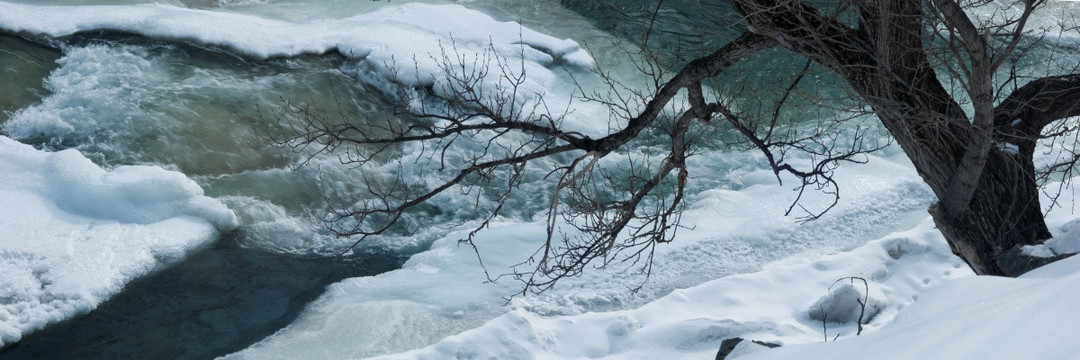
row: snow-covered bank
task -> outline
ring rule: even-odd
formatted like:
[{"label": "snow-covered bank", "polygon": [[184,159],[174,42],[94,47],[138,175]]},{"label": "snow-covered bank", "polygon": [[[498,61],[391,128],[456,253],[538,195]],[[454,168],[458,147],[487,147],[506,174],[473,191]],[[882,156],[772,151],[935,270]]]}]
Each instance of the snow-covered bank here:
[{"label": "snow-covered bank", "polygon": [[[532,61],[549,63],[557,59],[584,66],[591,66],[592,58],[573,41],[554,38],[523,27],[515,22],[499,22],[480,12],[457,5],[434,5],[411,3],[384,7],[375,11],[339,20],[325,19],[316,22],[298,23],[237,13],[185,8],[168,5],[148,4],[134,6],[114,5],[82,6],[39,6],[0,2],[0,27],[9,31],[56,38],[83,32],[107,30],[129,32],[168,40],[189,40],[201,44],[224,47],[254,57],[290,56],[305,53],[322,53],[333,50],[356,57],[372,57],[372,63],[391,62],[396,54],[399,61],[410,61],[414,55],[419,55],[422,62],[426,53],[437,54],[440,44],[422,40],[450,35],[464,44],[492,45],[503,56],[523,56]],[[524,49],[513,44],[525,44]]]},{"label": "snow-covered bank", "polygon": [[[1077,333],[1076,325],[1062,320],[1079,318],[1071,303],[1077,297],[1079,260],[1059,263],[1016,279],[976,277],[951,250],[926,216],[911,229],[892,233],[852,250],[807,261],[778,260],[758,272],[717,278],[626,310],[596,312],[606,301],[619,301],[605,295],[612,277],[599,270],[541,297],[499,306],[500,285],[483,284],[483,271],[473,263],[471,249],[455,247],[450,238],[433,244],[433,250],[413,257],[403,269],[368,278],[351,279],[335,285],[295,323],[262,342],[227,359],[320,358],[355,358],[436,339],[439,333],[450,335],[429,346],[396,354],[383,354],[378,359],[453,359],[476,358],[521,359],[693,359],[712,358],[724,339],[736,337],[782,343],[783,352],[754,352],[769,358],[847,358],[846,349],[864,348],[856,358],[877,358],[883,355],[874,347],[906,349],[891,358],[975,358],[996,358],[995,353],[1021,355],[1017,358],[1069,359],[1080,350],[1064,337]],[[702,200],[686,219],[699,226],[682,239],[689,252],[675,250],[661,254],[657,260],[670,266],[709,271],[705,261],[686,258],[708,246],[716,231],[744,232],[741,247],[768,246],[768,239],[783,231],[783,226],[765,224],[778,219],[759,209],[742,208],[744,219],[730,214],[722,221],[702,215],[724,210],[716,201],[726,198],[736,204],[749,204],[742,196],[765,198],[763,185]],[[540,231],[540,224],[503,224],[478,240],[489,269],[504,266],[530,243],[528,234]],[[1059,208],[1047,217],[1057,250],[1075,248],[1080,241],[1080,225],[1071,211]],[[830,319],[858,318],[854,304],[836,300],[851,292],[869,299],[865,331],[858,337],[855,321],[829,322],[825,334],[814,313],[824,304]],[[837,217],[821,220],[832,225],[807,231],[824,238],[838,235],[838,224],[864,221],[842,206]],[[874,182],[850,172],[847,177],[868,188],[860,192],[881,195],[886,182]],[[485,320],[476,313],[495,314],[505,312],[474,328],[452,335],[454,329]],[[928,336],[938,336],[932,346],[907,349]],[[866,279],[869,292],[864,294],[861,282],[841,279],[850,277]],[[988,347],[966,356],[967,347],[980,345]],[[822,342],[827,335],[829,343],[804,348],[795,345]],[[857,338],[861,345],[832,347]],[[1073,194],[1065,192],[1060,200],[1071,204]],[[874,196],[851,194],[873,204]],[[548,307],[562,307],[567,316],[551,311]],[[1031,334],[1056,333],[1034,340]],[[589,313],[572,310],[579,303]],[[863,212],[881,211],[869,206]],[[733,257],[754,255],[736,252]]]},{"label": "snow-covered bank", "polygon": [[0,2],[0,28],[13,32],[56,38],[83,32],[107,30],[129,32],[166,40],[189,41],[197,44],[224,48],[249,56],[260,58],[324,53],[335,50],[348,56],[361,59],[395,81],[410,82],[430,82],[441,72],[437,59],[443,48],[452,48],[462,54],[477,54],[489,49],[501,57],[523,58],[531,65],[549,65],[557,61],[584,67],[592,66],[593,58],[573,40],[555,38],[524,27],[514,22],[499,22],[480,12],[457,5],[435,5],[412,3],[389,6],[347,18],[298,23],[246,14],[153,4],[133,6],[38,6]]},{"label": "snow-covered bank", "polygon": [[[607,317],[590,312],[654,306],[647,303],[678,288],[692,287],[718,277],[759,270],[770,262],[805,263],[829,253],[852,249],[882,235],[878,229],[908,224],[913,213],[923,214],[932,196],[902,159],[876,157],[869,165],[842,169],[841,183],[847,200],[822,220],[802,226],[783,214],[784,204],[795,194],[780,190],[766,171],[750,171],[739,175],[744,188],[737,190],[710,190],[700,195],[683,217],[684,225],[694,228],[681,232],[677,241],[659,248],[651,281],[636,295],[626,289],[639,284],[642,278],[613,269],[592,269],[581,278],[566,279],[556,288],[542,295],[517,298],[507,307],[504,297],[513,294],[521,284],[507,278],[490,285],[471,248],[456,243],[465,233],[451,233],[434,243],[430,250],[413,256],[401,269],[370,277],[349,279],[333,285],[291,325],[245,351],[226,357],[233,359],[325,359],[362,358],[418,349],[496,318],[489,326],[502,326],[499,319],[528,317],[558,323],[564,319]],[[481,233],[476,240],[487,271],[495,277],[525,259],[543,240],[544,222],[504,222]],[[948,249],[927,250],[921,233],[898,243],[914,255],[905,261],[957,274],[958,260],[948,258]],[[863,269],[854,265],[820,275],[800,293],[774,295],[779,299],[803,299],[808,306],[826,293],[828,285],[839,277],[864,275]],[[494,346],[502,340],[479,335],[465,348]],[[878,253],[856,263],[874,267],[872,260],[887,256],[878,244]],[[811,339],[816,325],[806,324],[801,332]],[[509,348],[498,348],[489,353],[497,358],[508,354]],[[502,331],[484,326],[474,332],[496,333]],[[710,307],[709,296],[702,296],[700,308]],[[563,331],[587,331],[566,324]],[[768,281],[771,286],[789,286],[779,281]],[[762,284],[761,291],[781,292]],[[526,331],[505,336],[532,336]],[[435,357],[449,356],[437,349]],[[715,344],[702,343],[700,350]],[[687,308],[685,316],[692,316],[692,309]],[[557,357],[571,353],[552,353]],[[572,315],[566,318],[545,316]],[[806,272],[797,268],[792,274]]]},{"label": "snow-covered bank", "polygon": [[220,231],[231,231],[238,226],[235,215],[220,202],[204,196],[200,187],[182,174],[148,166],[119,167],[106,172],[76,151],[43,152],[0,135],[0,202],[0,259],[0,334],[0,346],[17,341],[25,334],[55,322],[89,311],[120,290],[128,282],[153,270],[156,266],[179,259],[188,251],[218,238]]},{"label": "snow-covered bank", "polygon": [[[891,234],[857,249],[807,264],[773,267],[760,272],[722,278],[673,293],[637,309],[547,318],[525,310],[514,310],[475,329],[451,336],[429,347],[378,359],[446,359],[487,358],[510,359],[709,359],[715,355],[723,339],[739,337],[783,344],[781,348],[771,350],[744,342],[728,358],[739,359],[1074,359],[1080,351],[1074,336],[1080,332],[1080,309],[1074,305],[1080,294],[1080,257],[1074,257],[1040,268],[1017,279],[976,276],[954,255],[928,218],[913,229]],[[852,275],[867,280],[870,293],[864,294],[861,282],[855,281],[856,295],[869,297],[865,329],[859,337],[854,322],[827,324],[827,336],[820,321],[811,317],[818,304],[836,302],[837,295]],[[1080,244],[1080,226],[1075,222],[1064,223],[1065,215],[1055,215],[1050,219],[1060,243]],[[856,317],[858,311],[855,303],[848,309],[856,314],[833,313],[832,318]]]},{"label": "snow-covered bank", "polygon": [[[822,341],[821,322],[809,318],[815,302],[829,294],[829,288],[839,279],[851,276],[863,277],[868,281],[871,303],[878,303],[881,309],[868,323],[864,335],[877,331],[900,313],[925,291],[951,279],[972,275],[958,258],[950,256],[948,247],[928,219],[912,230],[892,234],[851,251],[827,257],[812,263],[771,267],[760,272],[720,278],[689,289],[679,290],[637,309],[546,318],[524,310],[516,310],[493,320],[478,328],[449,337],[430,347],[401,354],[385,356],[381,359],[433,359],[456,358],[540,359],[600,358],[607,359],[707,359],[715,355],[721,341],[727,338],[738,337],[791,344]],[[853,337],[856,330],[854,324],[829,323],[829,336]]]}]

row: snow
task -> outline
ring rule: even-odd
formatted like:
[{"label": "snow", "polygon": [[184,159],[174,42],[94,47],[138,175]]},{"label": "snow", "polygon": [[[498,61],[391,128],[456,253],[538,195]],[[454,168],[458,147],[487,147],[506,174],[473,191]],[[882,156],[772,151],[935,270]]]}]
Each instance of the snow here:
[{"label": "snow", "polygon": [[[486,76],[476,86],[485,92],[504,91],[517,81],[506,78],[527,74],[514,93],[521,109],[542,102],[554,109],[568,109],[572,101],[568,95],[578,91],[572,79],[558,74],[564,66],[575,71],[595,66],[594,58],[574,40],[557,38],[529,29],[516,22],[498,21],[480,11],[455,4],[390,4],[362,13],[338,19],[321,19],[297,22],[217,9],[193,9],[161,4],[74,6],[34,5],[0,2],[0,29],[16,33],[55,38],[86,32],[107,30],[136,33],[152,38],[219,48],[246,56],[261,59],[336,51],[351,59],[342,69],[390,96],[400,96],[399,86],[429,88],[436,96],[451,97],[455,89],[446,79],[449,72],[464,77],[481,67],[505,73],[506,77]],[[596,136],[608,134],[607,123],[594,120],[607,117],[606,107],[596,104],[574,104],[575,120],[565,125],[568,129]],[[74,130],[64,119],[35,116],[32,124],[18,124],[19,132],[62,133]],[[95,70],[103,65],[91,64],[66,64]],[[95,84],[49,84],[55,87],[95,86]]]},{"label": "snow", "polygon": [[[200,44],[223,47],[252,57],[265,58],[311,53],[319,54],[334,50],[351,57],[363,58],[373,66],[402,64],[389,72],[402,72],[413,68],[414,56],[419,62],[420,78],[428,78],[440,72],[430,58],[440,54],[440,46],[452,46],[451,40],[462,46],[463,54],[491,47],[500,56],[522,58],[532,63],[548,65],[558,58],[575,66],[588,67],[593,65],[592,57],[573,40],[555,38],[526,28],[515,22],[500,22],[481,12],[458,5],[435,5],[410,3],[384,7],[371,12],[346,18],[298,23],[237,13],[152,4],[129,6],[39,6],[0,2],[0,27],[10,31],[49,36],[54,38],[83,32],[103,30],[126,31],[161,39],[194,41]],[[415,78],[417,74],[408,74],[397,79],[404,81]],[[431,39],[444,39],[449,41],[442,43]]]},{"label": "snow", "polygon": [[[437,53],[436,43],[409,41],[413,37],[433,34],[439,37],[450,34],[460,41],[493,45],[506,55],[524,51],[515,43],[525,44],[525,56],[532,61],[550,63],[556,57],[579,56],[584,53],[577,42],[550,37],[512,22],[499,22],[483,13],[452,4],[439,5],[416,3],[408,3],[384,7],[375,11],[346,18],[299,24],[275,19],[237,13],[182,8],[165,4],[118,5],[34,5],[0,2],[0,28],[57,38],[88,31],[103,30],[131,31],[149,37],[174,40],[193,40],[203,44],[220,46],[248,55],[262,58],[310,53],[317,54],[335,50],[344,54],[362,57],[375,53],[393,51],[407,59],[416,54]],[[591,66],[592,57],[585,55],[577,65]],[[386,61],[394,54],[379,54],[375,62]]]},{"label": "snow", "polygon": [[[307,307],[295,322],[247,350],[225,357],[229,359],[323,359],[362,358],[405,352],[431,345],[435,348],[397,357],[502,357],[539,352],[555,358],[582,356],[633,356],[642,349],[636,343],[659,347],[648,354],[672,352],[671,346],[690,347],[693,353],[707,352],[723,339],[711,333],[737,334],[781,328],[807,342],[819,339],[820,324],[808,319],[811,305],[828,294],[830,285],[840,277],[857,276],[880,279],[871,283],[871,302],[885,302],[871,327],[887,320],[920,288],[968,272],[943,244],[931,244],[926,238],[937,235],[927,222],[915,230],[889,238],[870,250],[859,250],[861,259],[853,262],[851,257],[795,268],[755,283],[754,277],[724,276],[794,263],[806,264],[825,254],[849,250],[883,234],[868,233],[866,228],[909,223],[908,213],[920,214],[909,226],[919,223],[932,196],[906,162],[893,158],[876,158],[865,166],[841,169],[839,178],[847,200],[820,221],[802,226],[782,213],[793,193],[778,189],[773,176],[754,170],[738,176],[746,187],[736,190],[711,189],[700,194],[683,216],[683,224],[691,227],[657,253],[651,281],[637,294],[630,294],[626,288],[639,284],[642,278],[613,269],[590,269],[583,277],[564,280],[557,288],[542,295],[514,298],[508,305],[505,299],[521,285],[507,278],[488,284],[485,269],[494,278],[535,251],[545,232],[543,219],[533,222],[498,221],[475,240],[486,267],[481,267],[472,248],[456,243],[465,231],[451,232],[431,245],[431,250],[412,256],[401,269],[370,277],[348,279],[328,287],[325,294]],[[720,289],[744,289],[754,299],[730,297],[725,290],[697,291],[696,285],[718,278]],[[699,161],[726,168],[722,161],[747,162],[736,154],[700,154]],[[677,298],[682,315],[649,314],[662,306],[652,300]],[[924,278],[910,279],[905,269],[926,267]],[[659,326],[645,334],[636,332],[644,323]],[[606,344],[587,344],[588,339],[606,339],[613,334]],[[885,290],[899,293],[898,301],[882,294]],[[794,311],[803,314],[801,320],[788,319]],[[891,252],[902,260],[885,261]],[[808,207],[821,199],[808,198]],[[808,282],[801,290],[795,283]],[[701,303],[687,305],[690,298]],[[471,330],[484,335],[467,335]]]},{"label": "snow", "polygon": [[0,207],[0,276],[0,346],[17,341],[25,334],[55,322],[88,312],[117,292],[128,282],[151,271],[156,267],[179,259],[187,252],[218,238],[220,231],[233,231],[238,225],[235,215],[220,202],[206,197],[195,183],[181,174],[151,166],[126,166],[108,170],[102,169],[76,151],[43,152],[0,135],[0,197],[5,203],[19,205]]},{"label": "snow", "polygon": [[[977,277],[950,250],[928,216],[908,230],[888,234],[849,251],[824,256],[808,262],[776,261],[756,272],[722,277],[684,289],[679,289],[643,305],[623,310],[552,314],[526,301],[512,301],[502,314],[476,325],[452,324],[454,318],[485,307],[484,299],[500,292],[495,285],[476,286],[485,280],[482,270],[467,261],[472,251],[443,242],[411,259],[402,270],[336,284],[295,323],[253,347],[225,359],[324,358],[367,358],[357,347],[376,346],[385,352],[374,359],[461,359],[484,358],[513,359],[712,359],[724,339],[735,337],[783,344],[772,350],[744,341],[731,359],[818,359],[851,358],[900,359],[929,358],[970,359],[1010,358],[1073,359],[1080,347],[1071,337],[1080,332],[1080,311],[1074,303],[1080,292],[1080,258],[1072,258],[1043,267],[1018,278]],[[537,232],[536,224],[502,224],[486,241],[501,241],[498,253],[484,253],[489,269],[501,267],[515,247],[528,242],[526,234]],[[1046,218],[1055,238],[1052,245],[1073,250],[1080,244],[1077,215],[1059,208]],[[868,298],[869,307],[862,334],[858,335],[851,295]],[[385,351],[405,346],[419,337],[438,338],[446,336],[426,347],[396,353]],[[823,332],[819,314],[822,308],[834,313]],[[867,280],[867,293],[859,281],[851,282],[850,276]],[[401,343],[390,344],[376,339],[400,339]],[[1071,194],[1063,194],[1061,201],[1071,202]],[[604,285],[593,277],[587,284]],[[672,262],[672,253],[659,258]]]},{"label": "snow", "polygon": [[[479,358],[518,359],[712,359],[723,339],[737,337],[783,344],[772,350],[744,341],[728,359],[933,359],[1075,359],[1080,350],[1074,336],[1080,332],[1080,309],[1074,305],[1080,293],[1080,256],[1059,261],[1015,279],[985,276],[976,277],[949,249],[929,218],[911,230],[891,234],[852,251],[830,256],[812,263],[768,268],[756,273],[726,277],[679,291],[636,309],[569,316],[545,317],[518,308],[477,328],[444,339],[431,346],[378,359],[454,359]],[[858,275],[868,280],[870,302],[880,307],[878,315],[869,320],[862,335],[856,337],[854,321],[827,324],[827,336],[822,331],[822,323],[811,316],[819,304],[815,302],[839,278]],[[862,283],[856,283],[856,296],[863,296]]]},{"label": "snow", "polygon": [[1005,143],[999,142],[995,142],[995,146],[998,151],[1006,152],[1011,155],[1015,155],[1019,153],[1019,149],[1018,145],[1012,143],[1004,142]]},{"label": "snow", "polygon": [[[850,276],[865,277],[869,283],[871,301],[880,302],[881,310],[866,326],[864,337],[879,330],[916,301],[920,294],[952,279],[972,276],[970,271],[952,255],[928,219],[911,230],[892,234],[851,251],[804,264],[770,267],[760,272],[721,278],[687,289],[679,290],[639,308],[629,310],[555,317],[544,317],[519,309],[499,317],[478,328],[449,337],[429,347],[400,354],[383,356],[378,359],[430,359],[453,358],[546,359],[588,358],[607,359],[700,359],[714,356],[722,339],[737,337],[789,344],[822,341],[821,322],[809,318],[818,300],[829,294],[829,289],[837,279]],[[856,326],[851,322],[846,324],[829,323],[829,337],[841,334],[841,339],[854,336]]]},{"label": "snow", "polygon": [[1045,257],[1052,257],[1065,254],[1080,253],[1080,219],[1075,219],[1065,223],[1060,228],[1061,233],[1052,238],[1043,244],[1034,246],[1027,245],[1022,248],[1024,253],[1032,256]]},{"label": "snow", "polygon": [[736,359],[754,360],[769,359],[819,359],[842,358],[906,359],[932,358],[953,359],[1075,359],[1080,352],[1080,346],[1074,337],[1080,332],[1080,309],[1074,305],[1080,289],[1080,257],[1071,257],[1015,279],[995,277],[972,277],[956,280],[926,292],[922,298],[903,312],[892,324],[871,335],[845,339],[841,341],[779,348],[774,350],[757,352]]}]

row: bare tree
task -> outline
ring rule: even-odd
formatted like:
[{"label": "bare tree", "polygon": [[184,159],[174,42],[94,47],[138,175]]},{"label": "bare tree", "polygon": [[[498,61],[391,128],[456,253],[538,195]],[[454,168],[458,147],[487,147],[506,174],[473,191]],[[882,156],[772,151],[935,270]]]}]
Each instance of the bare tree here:
[{"label": "bare tree", "polygon": [[[537,167],[548,185],[547,242],[512,274],[525,283],[524,292],[546,290],[561,278],[578,275],[589,266],[621,266],[648,274],[655,245],[671,241],[678,231],[689,171],[686,162],[706,135],[701,129],[724,125],[739,136],[738,144],[761,152],[776,175],[798,179],[797,191],[818,190],[832,196],[833,206],[840,197],[832,172],[842,162],[865,162],[865,155],[884,146],[870,141],[863,123],[838,114],[805,127],[784,120],[786,104],[808,71],[827,71],[842,79],[859,105],[851,110],[868,109],[914,162],[917,171],[939,199],[929,211],[955,252],[979,274],[1016,276],[1034,266],[1017,250],[1019,246],[1039,244],[1050,238],[1039,202],[1039,175],[1032,159],[1038,140],[1075,133],[1067,118],[1080,115],[1080,74],[1075,67],[1052,68],[1061,74],[1033,78],[1017,71],[1017,64],[1048,30],[1028,27],[1030,18],[1046,1],[844,0],[823,5],[794,0],[729,0],[746,25],[746,32],[710,53],[690,61],[671,74],[643,37],[641,50],[628,52],[652,83],[645,89],[624,86],[602,68],[596,70],[607,91],[580,91],[577,100],[605,104],[618,121],[607,135],[591,136],[568,129],[563,123],[567,109],[552,109],[542,97],[522,97],[527,74],[524,64],[491,53],[462,54],[451,48],[435,55],[443,70],[442,80],[422,89],[406,86],[390,96],[410,118],[382,122],[330,121],[324,112],[287,103],[283,110],[303,123],[284,144],[340,154],[343,161],[360,167],[385,165],[378,157],[402,145],[422,146],[431,171],[446,175],[436,184],[415,184],[400,177],[383,179],[365,175],[358,183],[368,192],[363,201],[346,201],[332,208],[324,222],[335,234],[361,241],[399,225],[408,210],[451,190],[494,200],[484,219],[463,242],[471,243],[473,235],[507,210],[504,206],[528,175],[527,167]],[[792,75],[793,81],[761,111],[748,111],[747,99],[706,85],[744,58],[773,47],[806,57],[806,65]],[[662,140],[664,151],[644,163],[619,153],[645,136]],[[448,150],[458,141],[478,143],[471,157],[447,161]],[[975,18],[965,10],[999,5],[990,19]],[[797,200],[790,209],[811,220],[830,208],[803,210]],[[1049,171],[1071,170],[1077,159],[1073,158],[1051,167]],[[603,165],[603,158],[626,157],[617,169]],[[807,154],[810,162],[790,162],[787,153]],[[577,229],[571,233],[558,230],[562,225]]]},{"label": "bare tree", "polygon": [[[799,2],[732,1],[755,32],[772,38],[781,45],[806,56],[840,74],[871,108],[914,163],[917,171],[940,199],[929,211],[955,253],[965,260],[977,273],[1015,276],[1029,269],[1024,265],[1014,266],[1020,253],[1012,250],[1020,246],[1038,244],[1050,238],[1039,203],[1033,153],[1045,127],[1080,113],[1080,74],[1074,73],[1030,79],[1012,77],[1002,81],[996,78],[1001,66],[1013,58],[1022,43],[1045,35],[1042,29],[1029,30],[1026,26],[1033,13],[1047,2],[1043,1],[1006,2],[1011,8],[994,13],[1001,17],[979,23],[965,12],[965,7],[1000,6],[1000,2],[977,2],[934,1],[924,2],[909,1],[851,2],[847,11],[857,11],[858,23],[851,25],[823,16],[819,10]],[[965,112],[960,95],[947,90],[941,79],[958,82],[972,109]],[[945,73],[932,65],[931,55],[948,59]],[[1015,90],[998,85],[1013,83]],[[1075,67],[1060,70],[1076,71]]]}]

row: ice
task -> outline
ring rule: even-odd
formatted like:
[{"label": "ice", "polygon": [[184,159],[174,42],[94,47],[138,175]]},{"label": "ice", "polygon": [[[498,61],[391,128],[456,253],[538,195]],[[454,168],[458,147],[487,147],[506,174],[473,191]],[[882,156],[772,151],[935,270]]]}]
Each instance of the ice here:
[{"label": "ice", "polygon": [[[155,38],[193,41],[203,45],[220,46],[252,57],[263,58],[297,55],[303,53],[321,53],[336,50],[346,55],[361,58],[375,66],[392,65],[391,72],[414,69],[414,57],[422,71],[420,79],[438,72],[431,60],[440,54],[439,46],[450,46],[457,41],[465,54],[491,48],[504,57],[523,57],[532,62],[545,65],[557,58],[579,67],[592,67],[592,59],[576,42],[544,35],[513,22],[499,22],[480,12],[457,5],[434,5],[411,3],[383,7],[371,12],[341,19],[297,23],[236,13],[185,8],[167,5],[147,4],[135,6],[36,6],[0,2],[0,27],[11,31],[58,37],[89,31],[108,30],[132,32]],[[411,74],[400,79],[416,78]]]},{"label": "ice", "polygon": [[[352,278],[330,286],[322,297],[308,307],[302,317],[266,340],[240,353],[226,357],[236,359],[353,358],[407,350],[482,324],[487,319],[500,315],[509,280],[503,285],[487,285],[484,271],[475,260],[476,256],[470,247],[458,245],[456,240],[464,233],[452,233],[432,245],[433,249],[413,256],[398,270],[371,277]],[[524,250],[533,250],[535,235],[544,231],[539,224],[503,223],[495,225],[481,240],[497,240],[498,244],[481,250],[491,269],[504,269]]]},{"label": "ice", "polygon": [[77,152],[69,150],[50,154],[43,163],[43,192],[62,210],[71,214],[91,218],[108,219],[126,223],[149,224],[180,216],[190,216],[204,219],[220,230],[233,231],[238,225],[235,214],[214,200],[203,197],[201,188],[183,174],[156,167],[140,166],[123,166],[107,171],[94,164]]},{"label": "ice", "polygon": [[55,322],[87,312],[120,290],[127,282],[151,271],[156,267],[182,258],[186,252],[215,240],[221,232],[234,230],[238,225],[236,216],[220,202],[203,196],[201,188],[181,174],[149,166],[129,166],[108,170],[100,168],[76,151],[43,152],[0,135],[0,199],[10,206],[0,207],[0,263],[0,331],[0,345],[17,341],[25,334]]}]

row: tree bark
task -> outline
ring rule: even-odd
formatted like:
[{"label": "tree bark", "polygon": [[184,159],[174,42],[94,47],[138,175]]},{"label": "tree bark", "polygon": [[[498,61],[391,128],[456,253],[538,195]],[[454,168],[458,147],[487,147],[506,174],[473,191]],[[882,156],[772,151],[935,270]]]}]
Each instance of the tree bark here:
[{"label": "tree bark", "polygon": [[1045,222],[1039,202],[1039,195],[1030,154],[1013,154],[995,149],[988,154],[987,167],[978,182],[967,212],[944,211],[937,203],[930,208],[935,224],[948,241],[954,254],[958,255],[978,274],[1010,276],[1017,276],[1029,270],[1024,264],[1031,262],[1015,258],[1024,255],[1018,251],[1010,251],[1024,245],[1040,244],[1051,237]]}]

